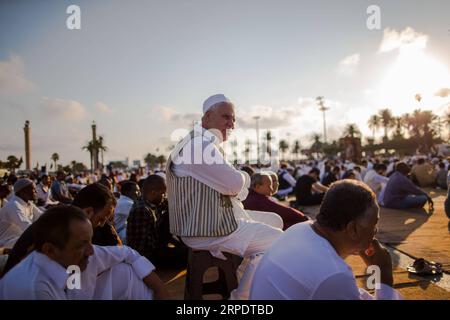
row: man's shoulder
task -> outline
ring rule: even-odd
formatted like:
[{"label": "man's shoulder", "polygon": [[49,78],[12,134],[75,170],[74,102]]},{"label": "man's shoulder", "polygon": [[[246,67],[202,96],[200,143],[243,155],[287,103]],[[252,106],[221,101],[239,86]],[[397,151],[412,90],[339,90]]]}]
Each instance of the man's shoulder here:
[{"label": "man's shoulder", "polygon": [[140,214],[153,211],[153,210],[149,204],[144,200],[143,199],[139,199],[134,202],[130,210],[130,216],[133,214]]}]

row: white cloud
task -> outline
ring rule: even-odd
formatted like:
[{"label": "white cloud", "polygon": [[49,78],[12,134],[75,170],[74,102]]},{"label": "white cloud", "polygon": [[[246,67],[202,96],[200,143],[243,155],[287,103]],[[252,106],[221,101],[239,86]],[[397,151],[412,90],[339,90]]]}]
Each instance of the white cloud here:
[{"label": "white cloud", "polygon": [[388,52],[392,51],[396,49],[405,50],[412,50],[425,49],[427,45],[428,37],[427,35],[417,32],[411,27],[407,27],[402,31],[398,31],[394,29],[387,28],[385,29],[382,41],[380,45],[379,52]]},{"label": "white cloud", "polygon": [[360,55],[359,53],[355,53],[346,57],[342,60],[339,63],[337,71],[342,74],[349,75],[353,74],[359,65],[360,61]]},{"label": "white cloud", "polygon": [[300,115],[298,106],[291,106],[276,108],[269,106],[256,105],[245,109],[245,112],[238,110],[236,118],[237,127],[244,129],[250,129],[255,128],[256,122],[255,116],[258,116],[259,118],[258,122],[261,129],[269,129],[280,128],[292,124]]},{"label": "white cloud", "polygon": [[435,94],[435,96],[438,96],[444,98],[450,96],[450,88],[442,88],[438,90]]},{"label": "white cloud", "polygon": [[43,97],[41,106],[43,111],[46,116],[52,117],[61,118],[65,120],[73,120],[77,121],[83,119],[86,114],[86,109],[82,104],[77,101],[71,100],[66,100],[54,98]]},{"label": "white cloud", "polygon": [[393,110],[394,114],[400,114],[411,111],[411,103],[414,103],[414,96],[420,92],[422,99],[421,104],[425,105],[435,112],[438,110],[438,105],[442,103],[441,97],[448,96],[448,90],[450,83],[450,74],[447,65],[439,61],[428,52],[427,47],[428,35],[416,31],[409,26],[402,31],[398,31],[393,29],[385,29],[384,34],[379,50],[381,52],[387,52],[395,50],[397,56],[391,65],[387,68],[383,77],[370,102],[380,106],[389,106]]},{"label": "white cloud", "polygon": [[8,60],[4,61],[0,61],[0,94],[5,95],[13,95],[25,93],[31,91],[35,86],[31,81],[26,78],[25,73],[25,69],[23,60],[19,56],[15,55],[11,55]]},{"label": "white cloud", "polygon": [[170,122],[180,124],[180,123],[190,125],[194,121],[201,119],[201,113],[182,113],[171,107],[167,107],[163,106],[161,107],[151,108],[150,112],[149,112],[148,116],[154,118],[156,112],[160,119],[166,122]]},{"label": "white cloud", "polygon": [[106,114],[110,114],[112,113],[112,109],[109,106],[102,102],[97,102],[95,105],[96,109],[101,113]]}]

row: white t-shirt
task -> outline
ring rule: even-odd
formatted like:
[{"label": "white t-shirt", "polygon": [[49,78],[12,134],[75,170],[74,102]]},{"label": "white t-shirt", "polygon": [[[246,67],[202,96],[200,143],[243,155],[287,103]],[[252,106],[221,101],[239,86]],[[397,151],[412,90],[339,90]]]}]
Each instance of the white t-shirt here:
[{"label": "white t-shirt", "polygon": [[262,300],[339,300],[397,299],[401,298],[396,291],[387,285],[381,284],[381,288],[376,291],[375,298],[364,290],[358,288],[351,268],[337,253],[328,241],[313,230],[309,221],[292,226],[282,235],[264,255],[256,271],[249,299]]}]

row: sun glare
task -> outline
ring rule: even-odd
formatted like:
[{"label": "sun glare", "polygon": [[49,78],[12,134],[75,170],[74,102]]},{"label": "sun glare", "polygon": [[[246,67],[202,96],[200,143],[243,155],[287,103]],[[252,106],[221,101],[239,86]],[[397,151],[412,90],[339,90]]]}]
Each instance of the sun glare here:
[{"label": "sun glare", "polygon": [[387,70],[385,77],[380,86],[379,93],[382,106],[391,108],[394,114],[399,115],[411,111],[419,106],[418,102],[414,100],[415,95],[419,92],[425,102],[436,98],[434,95],[439,89],[450,85],[450,75],[447,67],[421,50],[401,50],[397,59]]}]

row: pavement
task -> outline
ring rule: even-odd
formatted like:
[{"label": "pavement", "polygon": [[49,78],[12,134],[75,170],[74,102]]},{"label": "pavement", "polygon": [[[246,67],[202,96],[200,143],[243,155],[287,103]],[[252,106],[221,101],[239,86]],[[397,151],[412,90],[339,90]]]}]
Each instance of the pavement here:
[{"label": "pavement", "polygon": [[[380,241],[389,251],[392,257],[394,272],[394,286],[407,300],[450,300],[450,222],[444,211],[445,190],[426,189],[434,200],[434,212],[429,212],[423,209],[405,210],[396,210],[381,208],[380,212],[379,231],[377,237]],[[173,299],[184,299],[184,285],[186,270],[164,270],[158,272],[165,282]],[[444,267],[444,273],[440,276],[422,277],[407,272],[406,267],[412,264],[416,258],[424,258],[430,261],[442,263]],[[351,256],[345,260],[352,267],[359,286],[364,287],[366,275],[364,262],[357,256]],[[308,216],[314,219],[318,212],[320,206],[310,206],[301,208]],[[207,282],[217,278],[217,270],[209,269],[204,278]],[[221,297],[212,295],[203,297],[207,299],[217,299]]]}]

